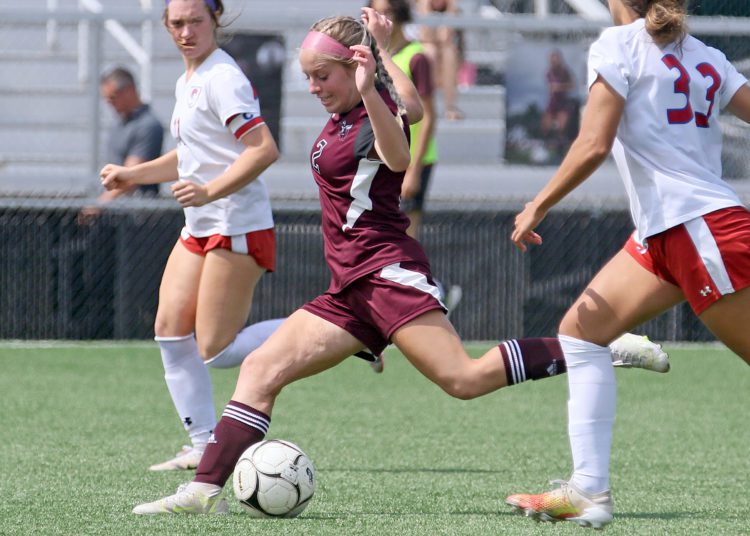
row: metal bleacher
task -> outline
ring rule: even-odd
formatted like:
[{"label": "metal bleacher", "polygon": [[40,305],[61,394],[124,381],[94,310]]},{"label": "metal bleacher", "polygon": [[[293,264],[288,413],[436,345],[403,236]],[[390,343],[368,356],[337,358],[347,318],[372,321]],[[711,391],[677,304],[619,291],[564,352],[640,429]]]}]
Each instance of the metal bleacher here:
[{"label": "metal bleacher", "polygon": [[[0,82],[0,196],[30,195],[87,196],[97,187],[94,173],[100,163],[91,159],[94,140],[92,116],[98,114],[103,127],[113,120],[110,110],[97,96],[99,71],[114,64],[124,64],[139,72],[137,63],[107,31],[101,30],[101,47],[96,51],[98,72],[88,72],[82,79],[81,70],[95,68],[81,64],[81,30],[75,16],[77,12],[86,20],[96,16],[73,0],[54,2],[55,11],[49,12],[50,0],[25,0],[23,6],[2,0],[0,6],[0,68],[4,74]],[[295,178],[306,173],[298,166],[306,161],[310,143],[326,118],[318,102],[309,95],[295,59],[295,43],[299,42],[311,23],[321,17],[332,14],[357,14],[362,3],[356,0],[281,0],[276,2],[225,1],[228,17],[236,17],[230,29],[283,33],[288,57],[284,75],[281,130],[282,159],[271,173],[276,184],[272,189],[275,196],[307,197],[311,187]],[[468,88],[460,93],[460,105],[466,114],[465,121],[441,122],[437,133],[442,163],[446,166],[469,162],[475,165],[495,165],[501,161],[503,126],[503,90],[498,84]],[[150,101],[158,116],[167,124],[172,109],[174,82],[183,70],[182,62],[158,19],[162,3],[157,2],[154,10]],[[137,42],[142,37],[141,6],[138,1],[100,0],[104,16],[118,20]],[[499,64],[501,51],[480,50],[477,46],[470,53],[486,62],[489,55],[497,53],[492,69]]]},{"label": "metal bleacher", "polygon": [[[147,79],[146,96],[165,125],[172,111],[174,84],[184,67],[160,20],[162,0],[26,0],[22,3],[0,0],[0,148],[0,197],[34,196],[83,197],[97,194],[101,136],[113,117],[98,95],[98,74],[109,65],[124,64]],[[509,166],[504,163],[504,90],[502,84],[504,61],[515,31],[579,31],[593,36],[606,23],[587,12],[570,14],[576,10],[602,6],[600,1],[540,0],[526,5],[552,5],[551,17],[536,17],[530,14],[509,16],[502,10],[520,3],[516,0],[462,0],[463,15],[441,19],[464,29],[466,58],[485,75],[477,84],[460,89],[459,105],[467,117],[461,121],[438,121],[437,134],[440,157],[430,194],[432,200],[482,200],[530,196],[548,179],[551,169]],[[357,15],[364,0],[225,0],[231,30],[282,34],[286,45],[281,121],[281,160],[266,172],[268,188],[276,199],[313,199],[316,193],[305,164],[311,143],[326,118],[317,101],[309,95],[296,61],[296,47],[313,21],[331,14]],[[106,28],[104,19],[115,19],[136,43],[148,43],[150,65],[143,69]],[[604,179],[588,182],[576,195],[610,195],[620,191],[617,175],[609,164],[596,173]],[[102,13],[92,13],[90,5],[100,5]],[[420,19],[420,23],[436,23],[428,17]]]}]

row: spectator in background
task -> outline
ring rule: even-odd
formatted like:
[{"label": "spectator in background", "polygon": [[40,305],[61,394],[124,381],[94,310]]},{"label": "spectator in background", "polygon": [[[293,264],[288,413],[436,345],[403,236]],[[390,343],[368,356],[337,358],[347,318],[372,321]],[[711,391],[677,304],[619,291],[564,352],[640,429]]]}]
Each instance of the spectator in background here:
[{"label": "spectator in background", "polygon": [[[395,64],[408,76],[416,88],[423,108],[423,117],[421,121],[410,125],[410,142],[411,162],[405,174],[401,190],[401,209],[409,216],[410,224],[406,231],[409,236],[419,239],[425,198],[434,167],[437,161],[437,146],[434,134],[437,121],[434,97],[434,82],[432,62],[426,54],[424,46],[419,41],[409,40],[404,31],[404,26],[412,21],[411,0],[370,0],[368,6],[382,14],[393,23],[391,33],[387,44],[382,44],[391,56]],[[452,285],[447,288],[436,279],[442,300],[450,312],[457,306],[462,296],[462,288],[457,285]]]},{"label": "spectator in background", "polygon": [[[434,66],[436,85],[443,91],[444,111],[444,117],[449,120],[458,120],[463,119],[464,115],[457,105],[458,72],[461,62],[459,47],[461,38],[460,33],[453,28],[444,26],[438,27],[421,26],[420,31],[420,40],[423,44],[425,52],[432,61]],[[423,15],[438,14],[442,13],[457,14],[459,10],[456,0],[416,0],[418,12]]]},{"label": "spectator in background", "polygon": [[436,122],[433,69],[431,62],[425,52],[425,47],[418,41],[411,40],[404,34],[404,26],[412,21],[410,0],[370,0],[369,7],[386,16],[393,24],[390,39],[386,47],[396,65],[409,77],[417,89],[423,109],[423,118],[420,122],[410,125],[410,140],[411,162],[405,174],[401,192],[401,207],[411,221],[406,233],[411,237],[419,239],[424,201],[434,166],[437,160],[437,148],[434,136]]},{"label": "spectator in background", "polygon": [[[163,143],[164,129],[148,104],[143,103],[137,90],[134,77],[130,71],[122,67],[115,67],[101,76],[100,83],[100,93],[116,113],[118,118],[107,134],[105,161],[128,167],[152,160],[161,155]],[[101,212],[102,206],[125,194],[136,192],[143,196],[156,197],[159,193],[159,184],[125,185],[118,189],[106,190],[99,195],[96,205],[83,208],[78,219],[82,223],[88,223]]]},{"label": "spectator in background", "polygon": [[552,150],[559,153],[566,151],[575,136],[570,130],[571,117],[577,112],[577,103],[570,94],[574,87],[574,78],[564,60],[562,53],[558,48],[550,51],[548,68],[545,75],[548,89],[548,102],[541,121],[541,130],[544,138]]}]

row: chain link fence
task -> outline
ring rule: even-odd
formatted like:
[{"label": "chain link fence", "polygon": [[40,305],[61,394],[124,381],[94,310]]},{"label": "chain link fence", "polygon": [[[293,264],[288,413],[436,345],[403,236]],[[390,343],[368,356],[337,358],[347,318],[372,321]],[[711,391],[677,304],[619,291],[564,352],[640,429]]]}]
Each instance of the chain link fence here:
[{"label": "chain link fence", "polygon": [[[102,214],[95,221],[80,222],[76,204],[50,206],[38,202],[0,206],[0,339],[138,339],[151,338],[161,273],[183,223],[182,211],[144,202],[125,203]],[[620,248],[633,228],[627,211],[578,208],[552,212],[539,229],[548,241],[523,256],[509,241],[515,210],[435,210],[427,215],[422,239],[435,275],[447,286],[461,285],[464,298],[450,316],[458,331],[466,340],[495,340],[509,337],[554,335],[563,313],[605,261]],[[252,321],[286,316],[327,288],[330,275],[324,262],[319,213],[313,209],[276,210],[277,271],[264,277],[258,287],[251,316]],[[658,340],[708,340],[712,338],[683,304],[645,326],[645,333]]]}]

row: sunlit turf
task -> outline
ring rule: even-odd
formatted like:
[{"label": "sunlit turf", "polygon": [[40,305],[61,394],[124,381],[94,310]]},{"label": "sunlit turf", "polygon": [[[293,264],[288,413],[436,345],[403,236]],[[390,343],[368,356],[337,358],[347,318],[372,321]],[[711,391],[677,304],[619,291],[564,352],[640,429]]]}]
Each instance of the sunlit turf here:
[{"label": "sunlit turf", "polygon": [[[171,493],[190,473],[150,473],[145,468],[174,454],[186,439],[165,389],[158,350],[151,344],[0,344],[0,391],[2,398],[0,456],[0,534],[150,534],[226,534],[383,535],[572,534],[584,530],[576,526],[540,524],[512,514],[502,501],[508,493],[545,491],[549,479],[567,477],[570,467],[566,430],[567,385],[564,377],[524,384],[467,403],[451,399],[417,373],[396,351],[389,351],[384,375],[377,375],[355,358],[332,370],[288,387],[278,399],[269,436],[293,440],[309,454],[317,467],[318,489],[308,509],[297,520],[255,520],[244,514],[234,500],[230,516],[186,516],[142,518],[129,513],[135,504]],[[742,361],[720,346],[671,347],[672,371],[665,375],[634,370],[618,371],[618,407],[613,464],[616,521],[605,530],[609,534],[748,534],[750,471],[748,412],[750,400],[750,371]],[[230,397],[236,377],[236,370],[212,371],[218,411]],[[473,345],[472,352],[479,356],[488,345]]]}]

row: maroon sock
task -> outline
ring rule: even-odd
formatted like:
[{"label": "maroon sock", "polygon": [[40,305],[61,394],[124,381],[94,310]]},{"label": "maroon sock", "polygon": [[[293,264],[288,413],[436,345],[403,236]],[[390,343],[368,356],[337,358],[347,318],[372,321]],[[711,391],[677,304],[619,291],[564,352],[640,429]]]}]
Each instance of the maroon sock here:
[{"label": "maroon sock", "polygon": [[223,487],[229,477],[242,453],[251,445],[260,441],[264,438],[270,424],[270,418],[265,414],[239,402],[230,401],[227,405],[218,424],[208,442],[207,447],[198,466],[194,481],[213,484]]},{"label": "maroon sock", "polygon": [[507,382],[509,386],[529,380],[537,380],[565,373],[567,369],[561,347],[557,338],[527,338],[523,339],[514,339],[503,342],[499,346],[504,361],[507,378]]}]

